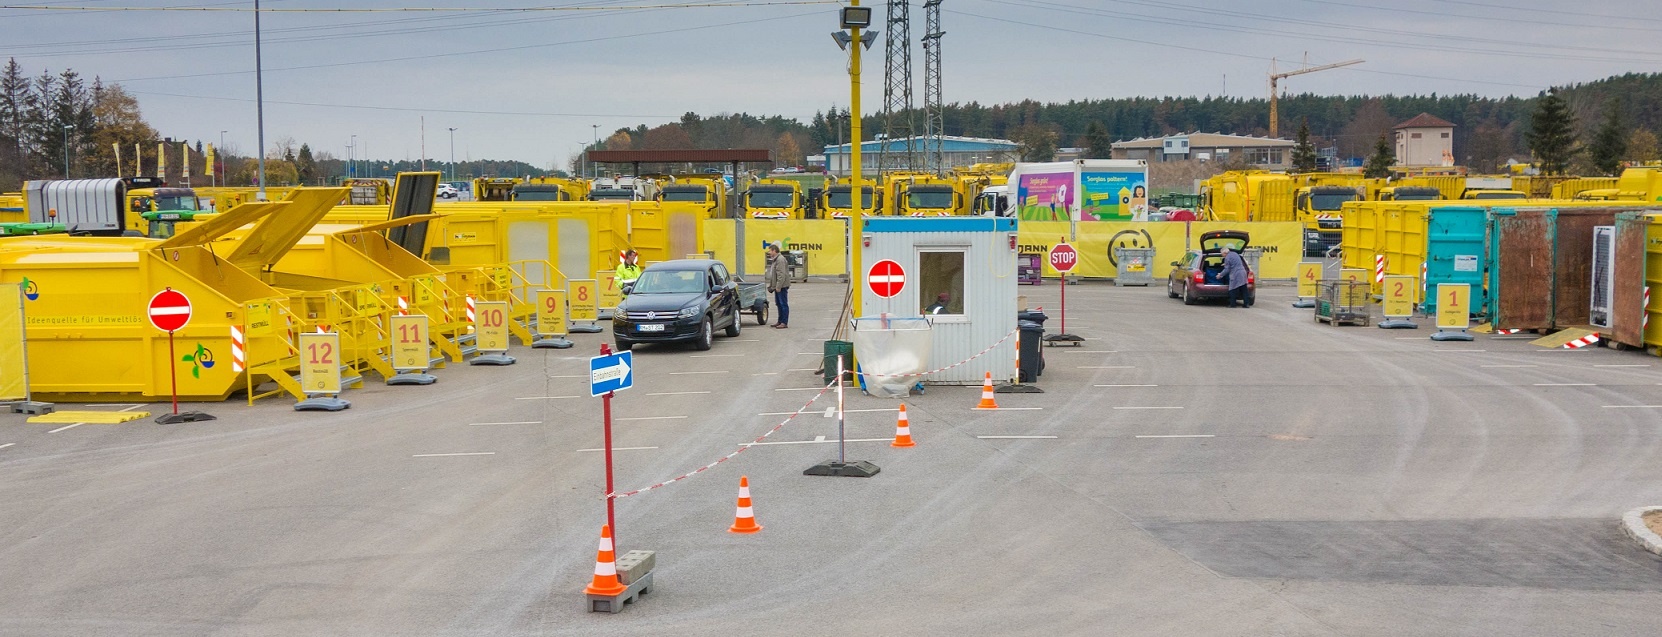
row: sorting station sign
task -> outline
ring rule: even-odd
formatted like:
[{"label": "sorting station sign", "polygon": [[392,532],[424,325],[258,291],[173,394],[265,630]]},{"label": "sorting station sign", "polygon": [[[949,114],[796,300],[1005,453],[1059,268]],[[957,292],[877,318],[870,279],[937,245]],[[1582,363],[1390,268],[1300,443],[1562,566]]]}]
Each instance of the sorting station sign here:
[{"label": "sorting station sign", "polygon": [[872,265],[867,274],[867,284],[874,294],[882,298],[891,298],[897,295],[905,288],[906,276],[903,266],[892,260],[884,259],[878,261]]},{"label": "sorting station sign", "polygon": [[157,330],[168,332],[178,331],[188,324],[192,316],[192,307],[188,298],[183,293],[167,288],[153,296],[148,305],[148,319]]},{"label": "sorting station sign", "polygon": [[598,320],[598,288],[596,280],[590,279],[573,279],[568,281],[568,300],[570,305],[569,316],[571,321],[587,321],[592,322]]},{"label": "sorting station sign", "polygon": [[342,389],[340,349],[340,336],[335,331],[326,333],[301,333],[298,338],[301,362],[300,373],[303,390],[307,395],[338,395]]},{"label": "sorting station sign", "polygon": [[1437,327],[1441,329],[1454,329],[1465,330],[1470,326],[1470,284],[1439,283],[1436,290],[1437,300]]},{"label": "sorting station sign", "polygon": [[1383,316],[1394,318],[1404,318],[1412,316],[1416,293],[1418,286],[1417,277],[1406,275],[1389,275],[1384,278]]},{"label": "sorting station sign", "polygon": [[429,318],[423,314],[390,316],[389,323],[392,339],[393,368],[398,371],[423,371],[431,366],[429,342]]},{"label": "sorting station sign", "polygon": [[1066,243],[1057,243],[1048,253],[1048,262],[1058,273],[1066,273],[1072,270],[1078,263],[1078,253],[1072,246]]},{"label": "sorting station sign", "polygon": [[568,332],[566,313],[566,294],[564,290],[541,289],[537,291],[537,331],[540,336],[565,336]]},{"label": "sorting station sign", "polygon": [[509,303],[500,301],[477,302],[476,344],[480,352],[506,352],[509,348],[509,331],[508,324],[510,307]]},{"label": "sorting station sign", "polygon": [[598,397],[613,392],[631,388],[633,384],[632,352],[624,351],[611,354],[591,357],[591,397]]},{"label": "sorting station sign", "polygon": [[1318,296],[1318,282],[1322,279],[1322,263],[1302,262],[1298,264],[1298,286],[1297,293],[1298,297],[1312,298]]}]

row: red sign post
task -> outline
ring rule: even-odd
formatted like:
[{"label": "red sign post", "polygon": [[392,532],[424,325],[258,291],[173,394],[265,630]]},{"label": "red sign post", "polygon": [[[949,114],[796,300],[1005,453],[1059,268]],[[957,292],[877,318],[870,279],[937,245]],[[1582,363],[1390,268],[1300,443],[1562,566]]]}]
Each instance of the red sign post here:
[{"label": "red sign post", "polygon": [[1048,262],[1060,275],[1059,280],[1061,288],[1060,329],[1060,335],[1066,335],[1066,327],[1065,320],[1066,310],[1065,305],[1066,279],[1065,275],[1077,265],[1078,259],[1078,253],[1072,246],[1064,242],[1060,242],[1051,249],[1048,254]]},{"label": "red sign post", "polygon": [[905,288],[906,276],[905,272],[900,264],[892,260],[885,259],[875,262],[868,271],[867,278],[867,284],[874,294],[882,298],[891,298],[899,294]]},{"label": "red sign post", "polygon": [[214,419],[213,417],[199,412],[191,412],[181,415],[178,409],[177,384],[177,362],[174,341],[174,333],[188,325],[192,316],[192,307],[188,298],[183,293],[173,290],[169,287],[154,295],[148,304],[147,315],[152,326],[159,330],[167,332],[169,345],[168,356],[172,398],[172,415],[158,418],[157,423],[166,424]]}]

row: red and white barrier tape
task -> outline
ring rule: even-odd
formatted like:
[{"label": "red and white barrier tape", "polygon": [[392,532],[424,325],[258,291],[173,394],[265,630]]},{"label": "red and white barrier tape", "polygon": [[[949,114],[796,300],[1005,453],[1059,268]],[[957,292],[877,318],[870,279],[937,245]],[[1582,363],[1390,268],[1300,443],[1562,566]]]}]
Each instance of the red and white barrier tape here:
[{"label": "red and white barrier tape", "polygon": [[1577,349],[1589,346],[1598,343],[1601,338],[1599,333],[1593,333],[1588,336],[1573,340],[1565,344],[1562,348],[1569,349]]},{"label": "red and white barrier tape", "polygon": [[1641,330],[1643,332],[1648,330],[1648,319],[1650,303],[1650,286],[1645,286],[1643,292]]},{"label": "red and white barrier tape", "polygon": [[856,370],[855,373],[865,377],[882,378],[900,378],[925,376],[949,370],[974,360],[990,352],[1019,331],[1019,327],[1008,333],[998,341],[980,352],[968,358],[953,364],[937,369],[919,373],[901,374],[881,374]]},{"label": "red and white barrier tape", "polygon": [[1494,331],[1494,335],[1507,335],[1519,333],[1523,331],[1522,329],[1512,328],[1514,329],[1499,329]]},{"label": "red and white barrier tape", "polygon": [[749,449],[756,443],[761,442],[781,429],[795,418],[805,412],[808,408],[838,383],[834,382],[824,387],[801,407],[777,425],[760,435],[749,443],[740,445],[736,450],[713,462],[671,479],[656,483],[650,486],[625,492],[609,494],[604,497],[617,498],[625,498],[661,488],[696,475],[712,468],[728,460]]}]

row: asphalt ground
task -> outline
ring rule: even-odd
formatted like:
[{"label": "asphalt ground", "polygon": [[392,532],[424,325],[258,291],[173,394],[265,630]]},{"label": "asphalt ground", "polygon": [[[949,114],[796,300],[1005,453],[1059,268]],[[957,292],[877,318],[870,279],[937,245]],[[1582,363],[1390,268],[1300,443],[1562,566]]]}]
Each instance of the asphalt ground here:
[{"label": "asphalt ground", "polygon": [[[693,477],[617,502],[619,550],[657,550],[654,592],[616,616],[582,611],[604,509],[600,400],[587,397],[587,359],[607,335],[574,335],[577,350],[513,350],[520,363],[504,368],[449,366],[434,387],[369,387],[345,395],[354,405],[345,413],[293,413],[287,400],[197,405],[220,419],[198,424],[32,425],[8,413],[0,429],[0,635],[826,635],[830,634],[1533,635],[1652,635],[1662,614],[1662,562],[1621,537],[1620,514],[1662,500],[1662,361],[1635,352],[1543,350],[1518,337],[1479,336],[1474,343],[1428,341],[1429,331],[1326,326],[1290,306],[1292,287],[1264,287],[1254,309],[1181,305],[1160,290],[1088,283],[1069,289],[1068,330],[1087,339],[1079,349],[1048,349],[1042,394],[999,394],[1003,412],[973,411],[979,388],[937,387],[907,401],[916,448],[891,449],[895,402],[847,393],[848,455],[883,467],[873,479],[804,477],[801,470],[836,455],[836,419],[823,416],[830,394],[757,446]],[[747,328],[706,353],[678,347],[637,347],[635,387],[614,400],[618,491],[648,486],[711,463],[768,430],[818,394],[817,355],[832,329],[843,286],[819,282],[794,286],[792,329]],[[749,476],[761,534],[730,535],[738,476]],[[1019,291],[1054,316],[1059,288],[1050,283]]]}]

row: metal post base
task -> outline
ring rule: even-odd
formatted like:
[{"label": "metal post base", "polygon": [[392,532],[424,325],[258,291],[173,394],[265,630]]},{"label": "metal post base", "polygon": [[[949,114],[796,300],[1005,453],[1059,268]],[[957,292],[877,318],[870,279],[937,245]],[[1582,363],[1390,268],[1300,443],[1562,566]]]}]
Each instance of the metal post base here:
[{"label": "metal post base", "polygon": [[531,344],[531,348],[542,349],[567,349],[573,347],[574,343],[562,337],[553,337],[551,338],[542,338],[535,341]]},{"label": "metal post base", "polygon": [[516,359],[514,357],[498,353],[491,353],[477,356],[469,360],[469,365],[494,366],[501,366],[512,365],[516,363]]},{"label": "metal post base", "polygon": [[344,410],[350,407],[350,402],[335,396],[314,396],[298,402],[294,407],[294,411],[328,411],[332,412]]},{"label": "metal post base", "polygon": [[880,468],[872,463],[865,461],[839,462],[834,460],[828,460],[811,467],[804,471],[802,475],[815,476],[858,477],[871,477],[880,472]]},{"label": "metal post base", "polygon": [[175,414],[170,413],[162,415],[155,419],[156,424],[174,424],[207,421],[216,420],[216,417],[206,413],[193,411],[188,411]]},{"label": "metal post base", "polygon": [[1084,340],[1081,336],[1063,333],[1057,333],[1044,336],[1043,341],[1046,345],[1055,346],[1081,346]]},{"label": "metal post base", "polygon": [[1291,304],[1292,308],[1307,309],[1313,309],[1316,305],[1315,300],[1301,298]]},{"label": "metal post base", "polygon": [[11,412],[34,415],[43,415],[55,412],[55,404],[51,403],[32,401],[21,401],[11,404]]},{"label": "metal post base", "polygon": [[587,325],[574,325],[569,327],[568,330],[571,333],[578,333],[587,334],[602,333],[605,329],[597,324],[591,324]]},{"label": "metal post base", "polygon": [[1009,384],[997,386],[994,391],[996,393],[1045,393],[1042,389],[1033,385],[1021,384]]},{"label": "metal post base", "polygon": [[1473,335],[1463,331],[1459,332],[1439,331],[1430,334],[1430,339],[1436,341],[1474,341]]},{"label": "metal post base", "polygon": [[429,374],[417,372],[403,372],[386,379],[386,384],[390,386],[415,385],[429,385],[434,384],[437,380],[435,376]]},{"label": "metal post base", "polygon": [[1378,327],[1384,329],[1417,329],[1418,325],[1409,320],[1401,318],[1387,319],[1379,323]]}]

